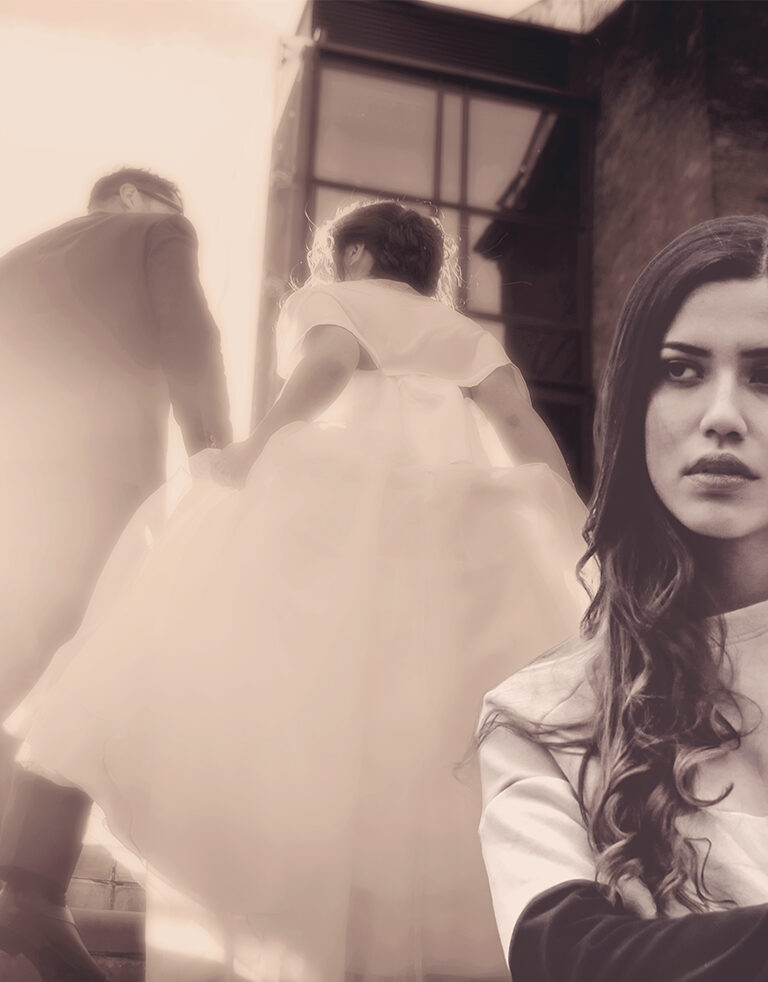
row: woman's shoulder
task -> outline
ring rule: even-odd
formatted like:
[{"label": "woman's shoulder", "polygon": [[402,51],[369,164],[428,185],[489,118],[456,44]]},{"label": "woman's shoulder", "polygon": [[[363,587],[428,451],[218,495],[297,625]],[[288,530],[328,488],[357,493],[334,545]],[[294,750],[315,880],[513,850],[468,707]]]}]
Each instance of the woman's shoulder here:
[{"label": "woman's shoulder", "polygon": [[449,327],[455,332],[470,334],[486,334],[483,328],[470,318],[435,297],[423,295],[407,284],[399,281],[377,278],[365,278],[359,280],[316,282],[309,282],[294,290],[283,303],[282,310],[293,311],[311,301],[331,298],[347,310],[363,309],[380,313],[388,319],[394,307],[399,317],[411,318],[421,326],[444,330]]},{"label": "woman's shoulder", "polygon": [[498,367],[509,364],[509,360],[499,341],[473,321],[435,298],[423,296],[407,284],[384,279],[363,279],[339,282],[308,284],[296,291],[283,306],[277,334],[294,344],[296,334],[301,335],[311,324],[328,323],[338,324],[353,333],[369,352],[378,366],[387,373],[434,376],[467,387],[475,386]]},{"label": "woman's shoulder", "polygon": [[333,282],[308,282],[303,285],[295,288],[284,297],[281,303],[281,312],[293,311],[307,301],[314,297],[328,297],[339,298],[338,284]]},{"label": "woman's shoulder", "polygon": [[588,719],[594,709],[595,695],[591,680],[591,666],[603,646],[599,638],[587,638],[580,635],[571,638],[541,655],[524,668],[516,672],[487,694],[484,701],[483,718],[487,719],[496,714],[510,714],[532,723],[552,725],[567,725]]},{"label": "woman's shoulder", "polygon": [[320,282],[303,284],[292,292],[282,301],[278,323],[278,334],[298,331],[302,333],[314,324],[323,323],[334,323],[351,330],[355,319],[343,291],[338,288],[344,284]]},{"label": "woman's shoulder", "polygon": [[[333,312],[340,314],[351,321],[359,320],[361,313],[369,315],[385,305],[388,298],[398,299],[396,291],[371,289],[371,285],[380,282],[373,280],[362,280],[358,281],[327,281],[309,282],[291,292],[281,305],[281,316],[284,320],[312,317],[316,314],[326,316]],[[414,292],[414,296],[420,296]]]},{"label": "woman's shoulder", "polygon": [[438,302],[433,298],[429,298],[420,294],[407,284],[402,282],[371,277],[351,280],[329,280],[311,279],[302,285],[295,288],[289,295],[291,299],[295,297],[302,297],[315,294],[327,294],[339,297],[362,295],[367,295],[374,291],[383,291],[407,294],[425,301]]},{"label": "woman's shoulder", "polygon": [[433,314],[452,310],[436,298],[423,295],[405,282],[377,277],[370,277],[360,279],[316,284],[307,288],[332,295],[343,303],[394,307],[405,310],[413,309],[423,315],[428,311]]}]

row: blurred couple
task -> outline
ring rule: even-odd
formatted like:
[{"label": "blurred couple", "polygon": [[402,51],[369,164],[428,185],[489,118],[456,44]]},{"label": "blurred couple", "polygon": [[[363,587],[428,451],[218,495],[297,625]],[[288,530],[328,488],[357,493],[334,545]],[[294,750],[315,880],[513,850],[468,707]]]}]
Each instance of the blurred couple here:
[{"label": "blurred couple", "polygon": [[[25,574],[16,635],[8,639],[9,663],[20,665],[8,730],[23,744],[0,836],[0,948],[30,957],[46,982],[104,979],[83,945],[64,901],[92,800],[101,805],[113,833],[156,872],[228,925],[227,964],[211,965],[206,977],[312,982],[506,978],[476,836],[479,807],[473,775],[454,766],[467,754],[484,692],[542,651],[575,633],[589,598],[575,575],[585,514],[556,443],[533,407],[521,375],[494,337],[454,309],[456,252],[437,221],[391,200],[352,206],[318,229],[308,256],[311,279],[285,301],[276,326],[277,370],[286,383],[271,410],[244,442],[231,444],[219,339],[198,287],[193,234],[174,186],[144,172],[123,172],[96,185],[89,213],[7,256],[1,271],[3,342],[15,359],[16,396],[30,422],[16,452],[35,458],[35,494],[12,505],[29,518],[15,541]],[[194,460],[192,485],[165,523],[156,524],[163,449],[158,427],[169,396]],[[77,494],[46,518],[54,533],[67,522],[69,531],[39,582],[43,546],[33,535],[37,501],[58,500],[59,474],[76,473],[92,480],[93,500],[104,501],[102,530],[87,547],[85,501]],[[63,569],[84,569],[73,601]],[[28,648],[32,623],[50,625]],[[136,489],[120,499],[112,483]],[[80,370],[89,384],[66,384]]]}]

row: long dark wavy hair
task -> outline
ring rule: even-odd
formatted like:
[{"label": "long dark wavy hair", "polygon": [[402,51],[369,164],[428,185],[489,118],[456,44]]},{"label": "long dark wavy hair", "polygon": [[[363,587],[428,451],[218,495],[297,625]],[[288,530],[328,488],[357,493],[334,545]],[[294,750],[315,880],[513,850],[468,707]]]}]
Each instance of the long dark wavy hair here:
[{"label": "long dark wavy hair", "polygon": [[347,245],[362,243],[374,258],[371,277],[389,279],[405,283],[423,295],[435,297],[445,303],[453,305],[458,279],[457,246],[445,232],[440,222],[394,200],[382,200],[371,202],[356,202],[341,209],[334,217],[317,228],[308,255],[312,282],[344,279],[342,257]]},{"label": "long dark wavy hair", "polygon": [[705,856],[677,829],[678,818],[723,800],[732,790],[726,786],[715,800],[696,797],[696,771],[703,762],[738,746],[745,733],[742,699],[732,689],[723,620],[700,617],[710,602],[694,554],[695,537],[671,515],[652,488],[645,457],[645,420],[650,398],[659,378],[659,356],[663,340],[682,304],[696,289],[708,283],[768,275],[768,219],[736,216],[708,221],[685,232],[659,253],[638,278],[624,304],[608,363],[596,423],[596,437],[602,462],[584,532],[588,548],[580,567],[596,557],[601,580],[582,624],[586,637],[600,636],[590,678],[595,690],[595,714],[572,734],[522,726],[526,733],[553,747],[584,751],[577,792],[597,862],[597,877],[614,900],[623,877],[639,877],[651,893],[661,915],[680,904],[690,910],[704,910],[713,900],[704,883]]}]

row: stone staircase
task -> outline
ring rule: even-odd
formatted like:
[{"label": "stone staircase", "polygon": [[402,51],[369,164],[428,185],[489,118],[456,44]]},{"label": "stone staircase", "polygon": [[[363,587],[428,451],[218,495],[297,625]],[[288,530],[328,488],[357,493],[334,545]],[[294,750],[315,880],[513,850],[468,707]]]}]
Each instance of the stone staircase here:
[{"label": "stone staircase", "polygon": [[[72,909],[85,942],[99,964],[107,971],[114,982],[144,982],[144,891],[131,877],[130,873],[101,846],[85,845],[75,872],[68,895],[68,903]],[[0,952],[0,982],[39,982],[39,975],[23,957],[12,958]]]}]

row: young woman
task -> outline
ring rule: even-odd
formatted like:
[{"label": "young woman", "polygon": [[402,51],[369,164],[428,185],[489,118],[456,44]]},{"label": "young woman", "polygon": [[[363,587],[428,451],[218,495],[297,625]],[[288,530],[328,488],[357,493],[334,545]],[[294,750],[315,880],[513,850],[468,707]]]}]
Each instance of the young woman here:
[{"label": "young woman", "polygon": [[515,982],[724,982],[768,979],[768,404],[768,219],[736,216],[707,222],[686,232],[660,253],[639,277],[625,304],[609,362],[599,419],[603,461],[587,525],[588,553],[599,561],[600,583],[578,639],[567,642],[509,679],[488,695],[480,734],[485,805],[480,833],[500,932]]},{"label": "young woman", "polygon": [[[242,490],[199,479],[128,584],[115,592],[109,568],[79,636],[63,651],[15,721],[34,767],[80,786],[103,807],[114,831],[169,880],[217,912],[242,915],[250,933],[236,956],[258,979],[274,977],[258,967],[269,961],[278,980],[497,978],[504,974],[477,842],[475,797],[453,771],[467,751],[483,691],[548,645],[574,632],[588,600],[575,576],[584,514],[553,438],[533,410],[520,374],[491,335],[438,299],[450,290],[441,226],[391,201],[355,208],[320,233],[310,257],[314,282],[288,299],[277,327],[278,371],[288,381],[271,411],[249,439],[214,456],[213,476]],[[139,514],[124,542],[142,525]]]}]

